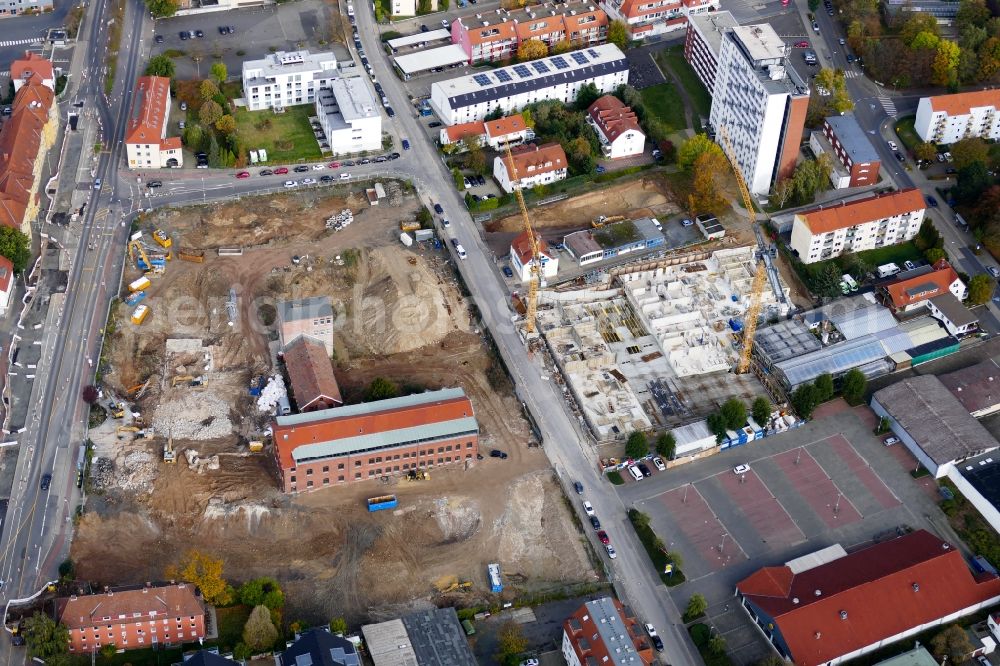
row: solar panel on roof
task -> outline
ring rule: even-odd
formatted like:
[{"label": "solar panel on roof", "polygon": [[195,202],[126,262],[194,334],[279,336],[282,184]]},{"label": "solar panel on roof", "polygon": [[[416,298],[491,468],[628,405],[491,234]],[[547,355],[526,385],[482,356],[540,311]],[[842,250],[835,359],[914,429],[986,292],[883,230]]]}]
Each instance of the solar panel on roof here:
[{"label": "solar panel on roof", "polygon": [[589,62],[586,56],[581,52],[577,51],[570,54],[573,59],[579,64],[583,65]]},{"label": "solar panel on roof", "polygon": [[551,63],[559,70],[566,69],[570,66],[568,64],[562,56],[558,56],[551,58]]},{"label": "solar panel on roof", "polygon": [[478,74],[474,76],[474,81],[478,83],[481,86],[488,86],[492,84],[488,76],[484,74]]},{"label": "solar panel on roof", "polygon": [[500,82],[509,82],[513,80],[513,79],[507,71],[503,70],[496,70],[494,73]]},{"label": "solar panel on roof", "polygon": [[515,73],[522,78],[530,78],[531,74],[530,70],[524,65],[518,65],[513,68]]},{"label": "solar panel on roof", "polygon": [[544,62],[533,62],[532,65],[536,70],[540,74],[547,74],[550,70]]},{"label": "solar panel on roof", "polygon": [[598,58],[599,56],[598,52],[594,49],[588,49],[588,52],[590,56],[594,58]]}]

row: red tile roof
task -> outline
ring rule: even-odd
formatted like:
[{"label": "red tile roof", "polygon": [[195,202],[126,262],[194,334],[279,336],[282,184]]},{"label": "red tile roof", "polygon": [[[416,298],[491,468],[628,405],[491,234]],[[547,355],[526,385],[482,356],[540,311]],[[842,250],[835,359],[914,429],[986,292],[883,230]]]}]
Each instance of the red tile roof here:
[{"label": "red tile roof", "polygon": [[[649,14],[660,13],[667,14],[673,11],[680,10],[683,4],[681,1],[671,2],[664,2],[661,4],[652,3],[648,0],[624,0],[619,10],[622,15],[628,18],[638,18]],[[645,28],[652,29],[652,24]],[[640,32],[638,28],[632,32]]]},{"label": "red tile roof", "polygon": [[935,267],[934,271],[915,277],[899,280],[890,284],[886,285],[885,289],[894,307],[901,308],[944,294],[949,293],[949,288],[959,277],[956,271],[945,261],[941,260]]},{"label": "red tile roof", "polygon": [[824,208],[817,208],[801,212],[797,216],[801,216],[813,234],[825,233],[916,211],[925,209],[926,205],[920,191],[914,188],[887,193]]},{"label": "red tile roof", "polygon": [[627,106],[616,97],[612,95],[605,95],[598,99],[589,107],[588,112],[593,121],[599,126],[608,140],[613,142],[620,135],[630,130],[634,130],[642,133],[636,115],[629,106]]},{"label": "red tile roof", "polygon": [[[527,231],[524,231],[513,239],[511,243],[511,252],[517,256],[518,260],[522,266],[527,264],[532,259],[532,252],[531,243]],[[548,243],[542,238],[536,235],[540,254],[547,256],[551,259],[552,255],[549,249]]]},{"label": "red tile roof", "polygon": [[516,40],[516,32],[513,22],[507,21],[505,22],[493,23],[488,26],[483,26],[479,24],[470,25],[467,29],[469,41],[471,45],[479,45],[493,42],[509,40]]},{"label": "red tile roof", "polygon": [[[513,167],[516,168],[517,180],[540,174],[567,168],[566,154],[559,143],[550,143],[539,146],[532,144],[525,144],[512,150]],[[512,159],[504,157],[503,163],[511,180],[513,180]]]},{"label": "red tile roof", "polygon": [[603,28],[609,26],[609,19],[605,11],[601,9],[596,9],[592,12],[578,13],[576,15],[568,14],[564,14],[564,20],[567,39],[572,39],[573,33],[586,31]]},{"label": "red tile roof", "polygon": [[527,127],[521,114],[516,114],[485,122],[485,132],[488,137],[494,139],[516,133],[525,131]]},{"label": "red tile roof", "polygon": [[[138,622],[149,623],[151,612],[155,612],[157,618],[168,618],[204,615],[204,607],[195,593],[196,587],[192,584],[179,584],[127,590],[112,591],[107,593],[68,597],[57,599],[56,606],[60,622],[72,630],[107,623],[101,619],[108,616],[120,623],[119,615],[125,615],[128,623]],[[133,613],[140,613],[142,618],[134,618]]]},{"label": "red tile roof", "polygon": [[476,137],[483,135],[485,131],[483,121],[471,121],[473,122],[462,123],[450,126],[446,128],[446,133],[450,142],[454,143],[460,141],[467,136]]},{"label": "red tile roof", "polygon": [[318,400],[325,399],[324,402],[342,404],[343,400],[333,371],[330,357],[324,344],[307,336],[300,336],[284,347],[284,361],[290,379],[293,395],[299,411],[308,411]]},{"label": "red tile roof", "polygon": [[0,256],[0,291],[5,293],[9,291],[13,282],[13,265],[11,261],[5,257]]},{"label": "red tile roof", "polygon": [[992,107],[1000,109],[1000,89],[989,89],[987,90],[979,90],[946,95],[931,96],[929,99],[932,110],[936,112],[945,112],[951,116],[968,114],[973,107]]},{"label": "red tile roof", "polygon": [[553,33],[558,33],[565,34],[565,27],[563,17],[560,13],[553,16],[539,16],[536,12],[536,19],[529,16],[523,18],[516,24],[516,33],[519,41],[523,41],[534,38],[539,38],[548,36]]},{"label": "red tile roof", "polygon": [[15,94],[11,115],[0,131],[0,224],[20,229],[24,221],[24,216],[31,199],[34,182],[34,166],[42,144],[44,129],[49,120],[49,113],[54,101],[54,92],[35,77],[31,77]]},{"label": "red tile roof", "polygon": [[329,410],[330,417],[306,423],[283,425],[276,422],[272,425],[273,437],[278,458],[282,468],[286,470],[295,466],[293,451],[300,446],[325,442],[366,434],[385,432],[459,419],[475,415],[469,397],[463,396],[378,411],[344,416],[338,415],[339,410]]},{"label": "red tile roof", "polygon": [[135,98],[126,133],[126,143],[139,144],[158,144],[165,135],[170,96],[170,79],[165,77],[144,76],[139,78],[136,85]]},{"label": "red tile roof", "polygon": [[44,80],[54,81],[54,70],[52,62],[38,54],[26,50],[24,58],[18,59],[11,62],[10,69],[10,75],[13,80],[22,80],[26,81],[33,77],[37,78],[40,82]]},{"label": "red tile roof", "polygon": [[989,574],[974,575],[957,549],[927,531],[919,531],[857,551],[835,560],[795,574],[786,566],[761,569],[737,585],[737,589],[763,620],[767,616],[777,625],[797,666],[817,666],[915,628],[1000,597],[1000,578]]}]

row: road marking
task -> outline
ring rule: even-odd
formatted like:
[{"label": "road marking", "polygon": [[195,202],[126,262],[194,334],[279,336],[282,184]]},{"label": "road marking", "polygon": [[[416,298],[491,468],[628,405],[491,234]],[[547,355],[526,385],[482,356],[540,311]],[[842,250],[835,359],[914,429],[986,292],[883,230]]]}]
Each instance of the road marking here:
[{"label": "road marking", "polygon": [[879,101],[888,115],[895,117],[897,113],[896,107],[892,99],[887,95],[883,94],[878,96]]}]

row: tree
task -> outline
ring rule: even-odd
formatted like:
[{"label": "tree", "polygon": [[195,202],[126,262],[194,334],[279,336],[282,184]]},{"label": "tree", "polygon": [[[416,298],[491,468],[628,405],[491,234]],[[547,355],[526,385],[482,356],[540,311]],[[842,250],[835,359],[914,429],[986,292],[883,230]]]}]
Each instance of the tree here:
[{"label": "tree", "polygon": [[243,641],[253,652],[262,652],[272,647],[278,638],[279,634],[272,621],[270,611],[264,605],[257,605],[252,611],[244,627],[242,634]]},{"label": "tree", "polygon": [[209,132],[210,137],[209,141],[208,158],[209,165],[213,168],[217,168],[221,166],[221,153],[217,138],[214,131]]},{"label": "tree", "polygon": [[722,404],[719,411],[728,430],[736,430],[746,425],[747,419],[746,407],[742,401],[737,398],[731,398]]},{"label": "tree", "polygon": [[[229,135],[234,133],[236,129],[235,119],[230,113],[222,116],[216,121],[215,126],[218,131],[224,134]],[[233,160],[230,154],[230,159],[226,161],[231,163]]]},{"label": "tree", "polygon": [[695,592],[690,598],[683,615],[684,615],[685,620],[689,621],[702,616],[706,611],[708,607],[708,603],[704,595]]},{"label": "tree", "polygon": [[974,305],[980,305],[989,301],[996,285],[993,279],[987,274],[984,273],[973,276],[969,282],[968,287],[968,301]]},{"label": "tree", "polygon": [[642,431],[634,431],[628,437],[625,450],[626,457],[636,460],[645,457],[649,452],[649,448],[646,436]]},{"label": "tree", "polygon": [[991,12],[986,4],[985,0],[961,0],[954,22],[955,28],[961,33],[969,29],[984,26],[991,17]]},{"label": "tree", "polygon": [[924,161],[932,161],[936,158],[937,150],[933,143],[925,142],[920,142],[914,146],[913,153],[916,159]]},{"label": "tree", "polygon": [[815,159],[802,161],[796,167],[791,178],[792,182],[793,198],[796,204],[803,205],[812,202],[817,192],[825,189],[829,184],[829,179],[831,164],[827,155],[823,154]]},{"label": "tree", "polygon": [[804,384],[794,391],[791,397],[791,403],[794,410],[804,419],[809,419],[818,403],[816,388],[811,384]]},{"label": "tree", "polygon": [[94,404],[99,398],[99,389],[93,385],[86,385],[82,391],[82,399],[88,404]]},{"label": "tree", "polygon": [[209,556],[197,550],[190,550],[178,565],[169,565],[166,570],[166,577],[170,579],[179,579],[196,585],[201,591],[203,597],[206,602],[213,605],[225,606],[232,602],[234,594],[233,589],[222,576],[223,568],[223,561]]},{"label": "tree", "polygon": [[100,653],[103,658],[107,660],[112,659],[117,652],[117,648],[116,644],[112,643],[108,643],[101,646]]},{"label": "tree", "polygon": [[461,192],[466,189],[465,186],[465,180],[463,175],[457,167],[453,167],[451,173],[451,174],[457,190]]},{"label": "tree", "polygon": [[587,83],[581,87],[577,94],[575,101],[576,108],[582,111],[587,110],[596,100],[602,96],[601,92],[599,91],[594,83]]},{"label": "tree", "polygon": [[399,394],[398,386],[393,382],[385,378],[379,377],[375,377],[366,389],[364,397],[365,402],[369,402],[397,397]]},{"label": "tree", "polygon": [[628,25],[623,21],[617,19],[610,22],[607,33],[607,41],[617,46],[624,51],[627,47],[630,40]]},{"label": "tree", "polygon": [[15,273],[20,273],[24,271],[30,259],[31,254],[28,236],[16,229],[4,226],[0,228],[0,256],[6,257],[12,262]]},{"label": "tree", "polygon": [[969,137],[958,141],[952,145],[950,151],[952,154],[955,168],[960,169],[978,162],[987,164],[989,160],[989,146],[982,138],[976,137]]},{"label": "tree", "polygon": [[156,18],[161,18],[173,16],[179,8],[179,3],[175,0],[146,0],[147,7],[152,15]]},{"label": "tree", "polygon": [[[991,77],[998,71],[1000,71],[1000,37],[994,36],[987,39],[981,46],[978,52],[978,67],[977,74],[980,79],[987,79]],[[996,19],[991,19],[991,22],[996,21]]]},{"label": "tree", "polygon": [[251,607],[263,606],[270,610],[277,610],[283,607],[285,598],[279,584],[275,579],[268,577],[262,577],[245,582],[239,589],[239,600],[241,604]]},{"label": "tree", "polygon": [[752,417],[757,424],[766,427],[768,421],[770,417],[772,407],[770,401],[766,398],[761,396],[754,399],[751,408]]},{"label": "tree", "polygon": [[344,617],[336,617],[331,620],[329,624],[329,628],[332,633],[343,636],[347,632],[348,626]]},{"label": "tree", "polygon": [[814,382],[814,386],[816,390],[816,395],[817,403],[822,403],[831,399],[835,394],[833,379],[831,373],[822,373]]},{"label": "tree", "polygon": [[157,76],[171,78],[175,75],[175,63],[168,57],[161,54],[151,58],[146,67],[145,74],[151,76]]},{"label": "tree", "polygon": [[914,12],[906,14],[908,17],[900,32],[900,37],[902,41],[906,46],[911,47],[918,34],[922,32],[928,32],[935,35],[939,34],[938,24],[936,19],[932,14],[921,12]]},{"label": "tree", "polygon": [[937,35],[927,31],[923,31],[917,34],[910,46],[911,50],[935,50],[938,46],[941,40]]},{"label": "tree", "polygon": [[657,438],[655,446],[657,453],[662,457],[668,460],[672,460],[674,458],[676,451],[676,440],[672,433],[663,433]]},{"label": "tree", "polygon": [[208,100],[213,98],[220,93],[218,86],[210,79],[204,79],[199,86],[199,94],[202,100]]},{"label": "tree", "polygon": [[203,128],[200,124],[192,123],[185,128],[183,136],[184,144],[192,150],[197,151],[203,147],[205,137]]},{"label": "tree", "polygon": [[212,63],[210,70],[211,77],[220,85],[225,82],[228,76],[228,71],[224,62],[218,61]]},{"label": "tree", "polygon": [[202,104],[198,112],[199,122],[206,127],[212,127],[223,115],[223,109],[218,103],[210,99]]},{"label": "tree", "polygon": [[689,197],[689,211],[693,216],[708,210],[719,215],[727,207],[728,201],[721,192],[717,182],[719,176],[728,173],[727,163],[720,151],[706,151],[698,156],[693,165],[692,191]]},{"label": "tree", "polygon": [[853,368],[846,373],[842,380],[841,392],[846,401],[851,404],[859,404],[864,396],[867,389],[867,379],[863,372],[856,368]]},{"label": "tree", "polygon": [[778,208],[783,208],[792,197],[794,190],[793,182],[791,178],[782,178],[776,182],[772,190],[771,197],[771,201],[776,204]]},{"label": "tree", "polygon": [[523,62],[539,59],[548,55],[548,48],[546,44],[539,39],[534,38],[525,40],[520,44],[517,50],[517,57],[518,61]]},{"label": "tree", "polygon": [[667,560],[671,563],[677,568],[682,568],[684,563],[683,558],[679,551],[668,551],[666,554]]},{"label": "tree", "polygon": [[932,82],[938,85],[948,85],[956,82],[957,78],[957,68],[959,63],[960,51],[958,44],[951,40],[941,39],[937,45],[935,57],[932,66]]},{"label": "tree", "polygon": [[479,141],[478,137],[473,137],[467,136],[462,139],[462,143],[467,153],[466,158],[466,164],[475,174],[484,175],[487,169],[487,161],[482,147]]},{"label": "tree", "polygon": [[973,647],[964,628],[954,623],[938,633],[931,641],[932,653],[940,660],[947,658],[953,663],[961,663],[972,652]]},{"label": "tree", "polygon": [[957,183],[954,189],[955,198],[960,204],[973,205],[980,199],[984,191],[993,184],[986,165],[980,162],[975,162],[958,170]]},{"label": "tree", "polygon": [[944,250],[933,246],[924,252],[924,258],[932,265],[943,259],[948,258]]},{"label": "tree", "polygon": [[722,149],[705,134],[701,133],[694,136],[684,141],[678,150],[677,159],[677,163],[679,167],[686,170],[690,170],[693,166],[698,157],[704,153],[716,153],[724,159]]},{"label": "tree", "polygon": [[498,651],[494,658],[503,666],[516,666],[519,662],[521,654],[526,650],[528,643],[524,636],[520,625],[512,621],[505,621],[497,631]]},{"label": "tree", "polygon": [[710,638],[708,645],[708,650],[711,654],[719,656],[723,655],[726,651],[727,645],[725,638],[719,634],[715,634]]},{"label": "tree", "polygon": [[30,657],[44,660],[46,666],[66,666],[69,662],[69,632],[65,626],[57,623],[44,613],[38,612],[23,621],[22,628]]}]

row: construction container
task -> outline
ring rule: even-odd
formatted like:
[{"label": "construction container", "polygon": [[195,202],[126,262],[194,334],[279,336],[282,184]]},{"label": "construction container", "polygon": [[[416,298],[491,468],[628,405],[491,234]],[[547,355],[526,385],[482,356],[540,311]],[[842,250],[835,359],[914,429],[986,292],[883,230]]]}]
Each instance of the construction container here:
[{"label": "construction container", "polygon": [[434,231],[431,229],[420,229],[416,230],[414,235],[417,242],[422,242],[431,240],[434,236]]},{"label": "construction container", "polygon": [[140,304],[134,311],[131,317],[131,322],[136,325],[141,325],[148,316],[151,308],[144,304]]},{"label": "construction container", "polygon": [[153,234],[154,241],[164,248],[170,248],[172,245],[172,240],[162,229],[157,229]]},{"label": "construction container", "polygon": [[130,307],[136,306],[139,303],[144,299],[146,295],[146,291],[139,291],[131,294],[125,299],[125,303]]},{"label": "construction container", "polygon": [[370,498],[367,500],[368,510],[370,512],[392,509],[398,507],[398,498],[394,495],[387,495]]},{"label": "construction container", "polygon": [[263,450],[263,442],[258,440],[254,440],[249,442],[249,451],[255,453],[259,452]]},{"label": "construction container", "polygon": [[490,563],[488,566],[488,577],[490,582],[491,590],[494,593],[502,592],[503,588],[500,572],[500,565],[497,563]]},{"label": "construction container", "polygon": [[129,284],[129,288],[130,292],[138,292],[144,290],[148,288],[152,285],[151,281],[147,277],[142,277]]},{"label": "construction container", "polygon": [[180,249],[177,253],[179,259],[186,261],[197,263],[204,263],[204,250],[188,250]]},{"label": "construction container", "polygon": [[400,241],[404,246],[409,247],[413,245],[413,240],[410,235],[404,232],[400,234]]}]

